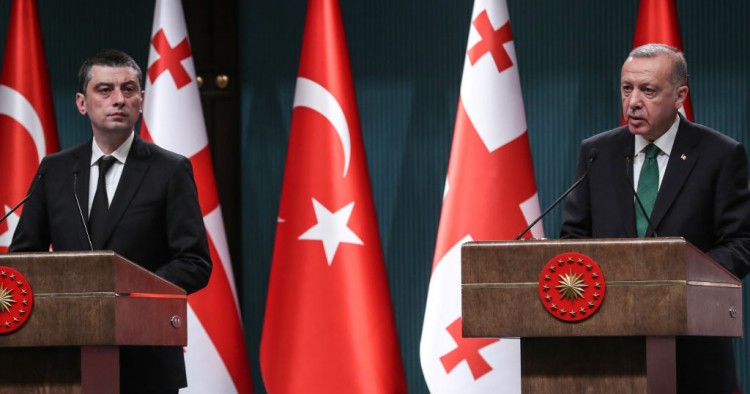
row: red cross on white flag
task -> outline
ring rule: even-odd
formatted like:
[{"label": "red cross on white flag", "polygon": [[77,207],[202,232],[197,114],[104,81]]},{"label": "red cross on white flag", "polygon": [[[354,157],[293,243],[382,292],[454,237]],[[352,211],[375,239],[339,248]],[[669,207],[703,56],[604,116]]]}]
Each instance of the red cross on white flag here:
[{"label": "red cross on white flag", "polygon": [[261,345],[261,368],[265,385],[269,393],[406,393],[406,387],[374,207],[338,0],[309,0],[285,168]]},{"label": "red cross on white flag", "polygon": [[231,264],[198,89],[195,79],[195,70],[182,8],[181,1],[157,0],[151,39],[141,134],[143,138],[148,139],[165,148],[188,157],[192,164],[201,208],[208,237],[213,269],[208,286],[188,297],[188,345],[185,352],[188,386],[182,393],[253,393],[249,365]]},{"label": "red cross on white flag", "polygon": [[[46,60],[35,0],[14,0],[12,3],[6,44],[0,81],[0,168],[6,169],[0,189],[0,217],[4,216],[26,196],[38,165],[44,156],[59,150],[56,123],[48,78]],[[22,207],[0,224],[0,252],[6,252],[10,244],[23,207]]]},{"label": "red cross on white flag", "polygon": [[[520,346],[518,339],[471,339],[462,337],[460,293],[460,247],[466,241],[512,239],[540,214],[522,99],[518,70],[507,8],[505,0],[476,0],[473,10],[451,153],[425,314],[420,350],[421,363],[426,382],[432,393],[475,393],[490,392],[516,393],[521,391]],[[541,221],[531,231],[534,237],[543,237]]]}]

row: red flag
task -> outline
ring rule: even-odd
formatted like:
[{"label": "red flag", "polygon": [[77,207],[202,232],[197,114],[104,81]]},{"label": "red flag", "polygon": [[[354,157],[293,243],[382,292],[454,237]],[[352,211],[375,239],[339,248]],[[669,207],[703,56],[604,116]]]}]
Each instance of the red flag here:
[{"label": "red flag", "polygon": [[266,387],[270,393],[392,393],[407,392],[371,190],[338,0],[309,0],[291,127],[261,345],[261,369]]},{"label": "red flag", "polygon": [[[421,363],[426,383],[432,393],[521,392],[520,345],[518,339],[470,339],[462,337],[460,289],[460,247],[466,241],[514,239],[540,213],[512,34],[505,0],[476,0],[473,9],[451,154],[428,294],[420,350]],[[532,230],[534,237],[543,237],[543,226],[539,222]]]},{"label": "red flag", "polygon": [[141,134],[161,146],[190,158],[194,171],[199,200],[209,241],[213,270],[207,287],[188,297],[188,345],[185,354],[189,386],[182,393],[253,393],[249,365],[231,264],[205,127],[193,60],[181,2],[157,0],[156,4],[146,79],[146,90]]},{"label": "red flag", "polygon": [[[14,0],[12,4],[7,38],[0,81],[0,158],[0,162],[7,172],[0,190],[0,216],[4,215],[26,195],[37,167],[44,156],[59,150],[58,138],[40,25],[35,0]],[[6,252],[9,247],[22,207],[0,225],[0,252]]]},{"label": "red flag", "polygon": [[[674,0],[641,0],[640,2],[633,48],[650,43],[659,43],[669,45],[682,51],[682,44],[675,2]],[[688,120],[693,120],[693,115],[692,106],[689,93],[683,104],[684,113]]]}]

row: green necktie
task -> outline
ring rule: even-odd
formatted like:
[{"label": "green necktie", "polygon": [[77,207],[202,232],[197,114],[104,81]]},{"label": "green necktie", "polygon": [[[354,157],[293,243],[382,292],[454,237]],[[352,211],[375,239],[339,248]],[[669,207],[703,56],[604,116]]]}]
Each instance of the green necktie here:
[{"label": "green necktie", "polygon": [[[637,189],[637,193],[642,203],[645,210],[650,217],[657,197],[659,180],[659,170],[656,158],[660,150],[655,144],[649,144],[645,149],[645,158],[641,170]],[[635,208],[636,220],[636,224],[638,237],[645,237],[648,227],[648,221],[640,208],[636,204]]]}]

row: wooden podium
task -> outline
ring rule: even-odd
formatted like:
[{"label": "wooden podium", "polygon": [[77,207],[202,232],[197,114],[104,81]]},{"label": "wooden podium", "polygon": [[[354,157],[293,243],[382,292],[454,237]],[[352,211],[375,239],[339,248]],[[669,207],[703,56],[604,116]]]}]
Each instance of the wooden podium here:
[{"label": "wooden podium", "polygon": [[[651,238],[644,239],[531,240],[500,242],[469,242],[462,246],[462,312],[464,337],[521,337],[522,388],[524,393],[635,392],[676,393],[675,336],[742,336],[742,282],[682,238]],[[553,257],[570,252],[582,253],[597,262],[606,280],[606,292],[597,311],[580,322],[561,321],[544,308],[539,289],[540,276]],[[555,284],[560,279],[552,274]]]},{"label": "wooden podium", "polygon": [[[130,345],[150,345],[183,346],[187,345],[186,292],[111,251],[96,252],[17,253],[0,255],[0,266],[9,267],[24,275],[34,294],[33,307],[24,325],[14,331],[0,336],[0,393],[111,393],[119,391],[119,347]],[[7,318],[0,312],[0,325]]]}]

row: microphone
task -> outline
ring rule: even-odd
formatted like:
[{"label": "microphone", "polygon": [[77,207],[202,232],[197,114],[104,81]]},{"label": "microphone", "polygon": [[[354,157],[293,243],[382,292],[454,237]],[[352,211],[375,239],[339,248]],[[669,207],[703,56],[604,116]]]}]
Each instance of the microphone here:
[{"label": "microphone", "polygon": [[549,211],[555,207],[569,194],[582,183],[582,182],[587,176],[592,166],[592,163],[598,158],[599,150],[596,148],[592,148],[588,156],[588,164],[586,169],[583,175],[568,189],[553,202],[544,212],[527,227],[514,239],[519,240],[538,222],[545,216],[547,215]]},{"label": "microphone", "polygon": [[36,186],[45,174],[45,169],[39,169],[34,179],[30,189],[27,195],[16,205],[0,219],[0,223],[2,223],[13,213],[31,197],[34,191]]},{"label": "microphone", "polygon": [[643,205],[641,200],[639,197],[631,179],[630,169],[632,168],[632,156],[626,148],[625,154],[626,162],[626,179],[631,188],[636,201],[636,203],[647,222],[648,226],[646,230],[646,234],[648,234],[648,230],[651,229],[653,237],[658,237],[653,224]]},{"label": "microphone", "polygon": [[83,214],[79,199],[76,192],[77,188],[77,179],[79,171],[79,167],[76,163],[73,168],[73,194],[80,217],[87,239],[91,251],[94,250],[91,238],[86,221]]}]

